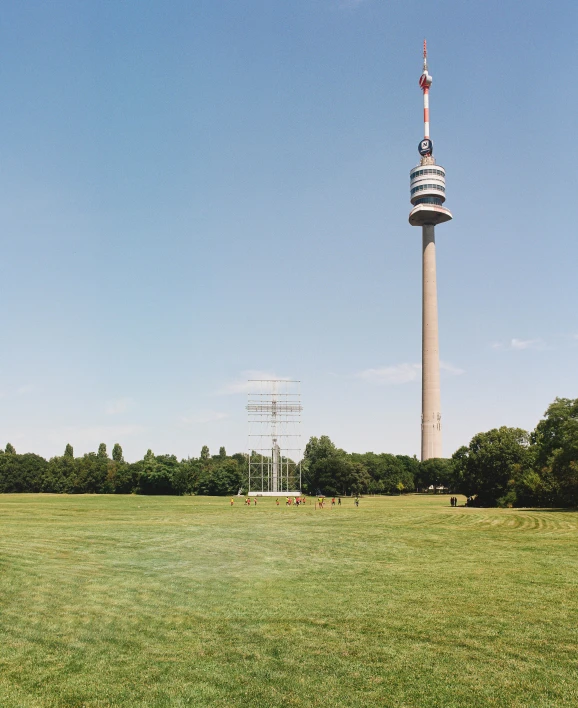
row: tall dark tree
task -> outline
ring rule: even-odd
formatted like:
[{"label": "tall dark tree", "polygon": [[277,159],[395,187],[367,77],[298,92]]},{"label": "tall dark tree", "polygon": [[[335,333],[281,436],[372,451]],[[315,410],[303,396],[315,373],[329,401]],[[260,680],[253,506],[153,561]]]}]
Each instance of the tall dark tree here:
[{"label": "tall dark tree", "polygon": [[16,453],[16,451],[14,447],[11,443],[7,443],[5,450],[5,453],[8,454],[15,455]]},{"label": "tall dark tree", "polygon": [[124,462],[122,446],[118,443],[115,443],[113,447],[112,454],[112,460],[116,462]]},{"label": "tall dark tree", "polygon": [[108,457],[106,444],[105,443],[101,443],[98,448],[98,452],[97,454],[98,458],[105,459],[109,458]]},{"label": "tall dark tree", "polygon": [[65,446],[64,457],[70,458],[74,458],[74,453],[72,445],[69,443]]},{"label": "tall dark tree", "polygon": [[328,465],[325,461],[333,457],[337,454],[337,448],[327,435],[319,438],[312,436],[306,445],[302,469],[303,482],[306,489],[310,494],[316,494],[324,492],[322,485],[326,483],[328,472]]}]

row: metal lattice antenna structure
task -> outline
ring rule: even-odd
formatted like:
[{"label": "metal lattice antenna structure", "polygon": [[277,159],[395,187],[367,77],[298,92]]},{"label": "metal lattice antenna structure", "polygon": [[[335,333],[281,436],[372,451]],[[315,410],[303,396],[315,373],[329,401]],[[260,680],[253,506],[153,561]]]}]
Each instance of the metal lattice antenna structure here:
[{"label": "metal lattice antenna structure", "polygon": [[421,438],[421,460],[442,457],[442,441],[437,291],[435,226],[453,219],[451,212],[443,206],[446,198],[445,169],[436,164],[433,154],[433,144],[430,138],[429,93],[432,82],[427,63],[427,45],[424,39],[423,54],[423,70],[419,80],[419,85],[423,92],[424,120],[424,138],[419,144],[420,164],[412,169],[410,175],[410,200],[413,207],[409,216],[409,223],[413,226],[422,226],[422,415]]},{"label": "metal lattice antenna structure", "polygon": [[274,496],[279,494],[297,496],[301,491],[301,458],[302,454],[300,425],[302,408],[301,403],[300,382],[281,379],[268,379],[266,380],[250,380],[251,390],[248,395],[247,408],[250,428],[249,439],[249,472],[248,479],[250,495]]}]

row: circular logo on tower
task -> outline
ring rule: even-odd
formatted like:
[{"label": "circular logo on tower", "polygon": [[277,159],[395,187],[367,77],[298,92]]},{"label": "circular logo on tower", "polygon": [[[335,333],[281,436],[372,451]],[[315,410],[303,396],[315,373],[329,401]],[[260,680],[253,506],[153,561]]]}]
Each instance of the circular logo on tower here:
[{"label": "circular logo on tower", "polygon": [[419,154],[423,156],[430,155],[433,153],[433,142],[429,139],[424,139],[419,143],[418,150]]}]

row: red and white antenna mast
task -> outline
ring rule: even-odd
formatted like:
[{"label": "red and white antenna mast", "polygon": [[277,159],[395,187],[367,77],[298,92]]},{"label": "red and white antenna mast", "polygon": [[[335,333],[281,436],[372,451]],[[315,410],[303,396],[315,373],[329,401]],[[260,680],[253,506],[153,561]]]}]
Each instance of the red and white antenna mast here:
[{"label": "red and white antenna mast", "polygon": [[423,92],[424,106],[424,139],[429,139],[430,137],[429,133],[430,129],[429,124],[429,89],[432,83],[432,76],[428,73],[427,60],[427,44],[424,38],[423,49],[423,71],[419,80],[419,84]]}]

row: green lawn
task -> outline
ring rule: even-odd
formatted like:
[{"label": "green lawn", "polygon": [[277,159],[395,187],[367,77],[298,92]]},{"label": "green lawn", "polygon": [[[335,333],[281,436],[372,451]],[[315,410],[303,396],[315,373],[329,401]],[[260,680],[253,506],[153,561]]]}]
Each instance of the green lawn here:
[{"label": "green lawn", "polygon": [[0,495],[0,707],[96,706],[336,706],[375,707],[578,706],[578,512],[451,508],[447,497],[364,498],[357,510],[350,499],[337,509],[275,507],[274,500],[260,500],[257,506],[229,505],[229,499],[192,497]]}]

